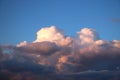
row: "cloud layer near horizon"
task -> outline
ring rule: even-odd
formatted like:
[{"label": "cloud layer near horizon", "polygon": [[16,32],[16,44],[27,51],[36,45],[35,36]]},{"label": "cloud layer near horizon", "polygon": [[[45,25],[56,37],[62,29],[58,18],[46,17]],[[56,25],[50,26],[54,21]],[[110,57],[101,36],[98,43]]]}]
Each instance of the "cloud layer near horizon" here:
[{"label": "cloud layer near horizon", "polygon": [[[0,61],[1,65],[0,66],[1,70],[1,74],[6,72],[7,74],[9,73],[16,72],[22,74],[20,73],[26,72],[30,73],[30,75],[35,73],[36,74],[63,73],[73,73],[90,70],[94,70],[98,71],[105,70],[111,71],[118,70],[119,72],[120,62],[120,41],[118,40],[108,41],[102,40],[99,36],[98,32],[93,29],[88,28],[84,28],[78,32],[77,33],[78,38],[74,38],[70,36],[66,36],[64,35],[62,30],[58,29],[54,26],[50,26],[50,27],[41,28],[37,33],[37,37],[36,40],[30,43],[27,43],[27,41],[24,41],[17,45],[18,46],[8,45],[1,45],[0,48]],[[15,69],[13,69],[11,68],[15,66],[16,66]],[[17,75],[18,77],[20,76],[18,75]],[[39,70],[38,72],[36,71]],[[17,67],[16,65],[17,63]]]}]

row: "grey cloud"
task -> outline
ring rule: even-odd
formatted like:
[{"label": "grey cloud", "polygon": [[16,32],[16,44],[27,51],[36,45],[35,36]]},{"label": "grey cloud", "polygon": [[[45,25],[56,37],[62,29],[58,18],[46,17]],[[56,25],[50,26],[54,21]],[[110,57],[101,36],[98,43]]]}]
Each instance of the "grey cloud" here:
[{"label": "grey cloud", "polygon": [[42,55],[50,55],[54,53],[59,50],[59,47],[54,43],[48,42],[44,41],[46,42],[41,42],[31,43],[24,46],[18,47],[16,48],[20,51],[22,51],[26,53],[32,53]]}]

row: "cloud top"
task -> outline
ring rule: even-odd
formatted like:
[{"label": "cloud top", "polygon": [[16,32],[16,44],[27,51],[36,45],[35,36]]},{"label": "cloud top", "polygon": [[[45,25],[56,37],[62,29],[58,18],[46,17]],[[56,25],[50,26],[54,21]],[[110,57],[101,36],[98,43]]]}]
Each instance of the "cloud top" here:
[{"label": "cloud top", "polygon": [[85,45],[83,44],[89,44],[94,42],[95,41],[100,39],[98,34],[95,30],[87,28],[84,28],[79,32],[78,33],[81,44]]},{"label": "cloud top", "polygon": [[62,33],[63,32],[59,30],[54,26],[50,26],[52,27],[41,28],[37,33],[37,39],[34,41],[37,42],[47,41],[54,42],[60,40],[64,37]]}]

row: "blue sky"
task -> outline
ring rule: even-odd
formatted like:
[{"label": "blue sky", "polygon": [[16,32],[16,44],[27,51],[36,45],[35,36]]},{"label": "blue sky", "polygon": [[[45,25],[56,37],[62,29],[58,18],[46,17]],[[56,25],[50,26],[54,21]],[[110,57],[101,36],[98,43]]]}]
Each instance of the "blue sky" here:
[{"label": "blue sky", "polygon": [[102,39],[107,40],[113,40],[115,39],[120,40],[120,0],[0,0],[0,44],[17,44],[22,41],[26,40],[29,42],[33,41],[36,37],[36,33],[40,28],[53,25],[57,26],[59,28],[64,30],[66,36],[67,35],[75,36],[78,31],[83,28],[86,27],[95,29],[99,34]]}]

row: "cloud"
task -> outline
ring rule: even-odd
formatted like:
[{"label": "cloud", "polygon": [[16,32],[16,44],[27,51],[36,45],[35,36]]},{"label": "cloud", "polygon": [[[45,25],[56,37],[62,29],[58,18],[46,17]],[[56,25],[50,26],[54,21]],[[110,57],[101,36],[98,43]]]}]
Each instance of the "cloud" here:
[{"label": "cloud", "polygon": [[1,45],[0,47],[0,57],[1,59],[3,55],[2,52]]},{"label": "cloud", "polygon": [[110,19],[111,21],[116,23],[120,23],[120,18],[114,18]]},{"label": "cloud", "polygon": [[63,39],[63,36],[62,31],[58,30],[55,26],[50,26],[52,27],[48,27],[40,29],[37,33],[37,39],[34,41],[37,42],[48,41],[52,42],[57,41]]},{"label": "cloud", "polygon": [[[84,28],[79,31],[77,35],[78,35],[78,38],[76,38],[68,36],[65,37],[62,30],[58,29],[54,26],[50,26],[50,27],[41,28],[37,33],[37,37],[35,41],[29,43],[26,41],[24,41],[19,44],[15,46],[11,45],[1,45],[0,48],[0,79],[6,79],[7,76],[10,80],[15,78],[27,80],[27,78],[33,80],[33,79],[56,80],[68,80],[73,79],[71,80],[76,80],[76,77],[73,76],[78,76],[79,79],[87,80],[91,79],[92,80],[96,79],[99,80],[100,77],[95,78],[96,73],[101,75],[104,71],[108,71],[104,73],[107,75],[102,75],[102,77],[107,77],[104,79],[108,80],[110,79],[108,75],[110,75],[112,80],[116,79],[120,79],[119,75],[120,67],[120,62],[119,64],[120,58],[120,41],[118,40],[109,41],[105,40],[102,40],[99,36],[98,32],[93,29],[88,28]],[[89,72],[90,70],[94,71],[96,72]],[[48,75],[51,78],[47,79]],[[85,76],[87,77],[85,79],[84,75]],[[68,76],[71,75],[73,75],[72,76]],[[87,76],[90,75],[92,76]]]},{"label": "cloud", "polygon": [[16,48],[20,51],[23,51],[28,53],[32,53],[42,55],[50,55],[54,53],[59,50],[59,47],[54,43],[45,41],[43,42],[30,43],[28,44],[23,46],[19,46]]},{"label": "cloud", "polygon": [[50,26],[52,27],[48,27],[40,29],[37,33],[37,39],[33,42],[41,42],[45,41],[54,42],[57,44],[61,45],[65,46],[63,45],[69,45],[67,44],[71,43],[72,40],[71,37],[65,37],[67,38],[64,37],[63,32],[62,30],[58,29],[54,26]]},{"label": "cloud", "polygon": [[84,28],[79,32],[78,33],[80,41],[80,43],[84,45],[85,44],[90,44],[99,39],[99,35],[98,34],[95,30],[87,28]]},{"label": "cloud", "polygon": [[19,47],[27,45],[27,41],[25,41],[21,42],[21,43],[17,45]]}]

